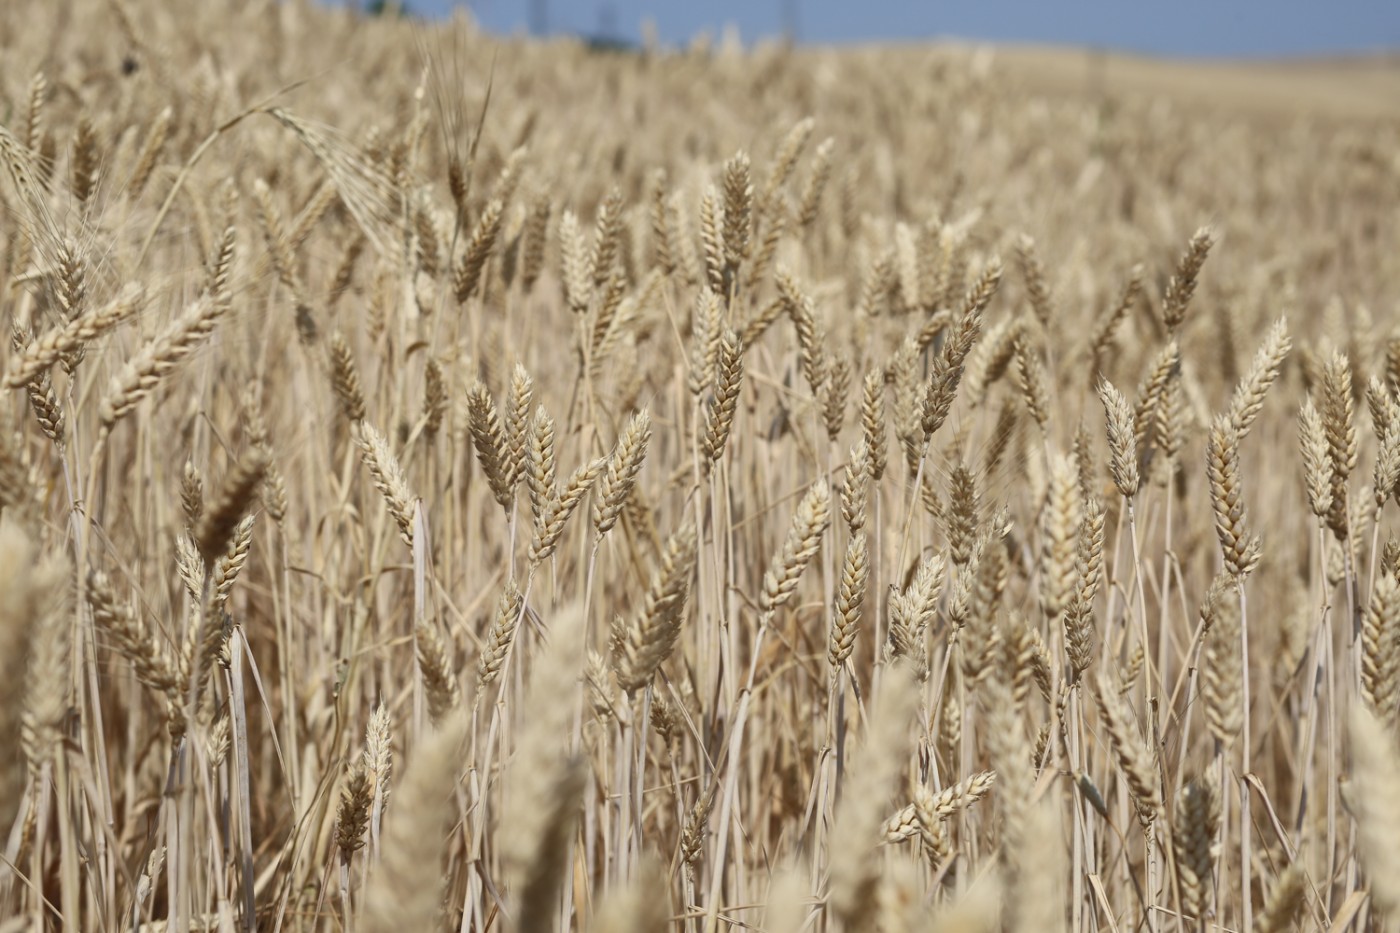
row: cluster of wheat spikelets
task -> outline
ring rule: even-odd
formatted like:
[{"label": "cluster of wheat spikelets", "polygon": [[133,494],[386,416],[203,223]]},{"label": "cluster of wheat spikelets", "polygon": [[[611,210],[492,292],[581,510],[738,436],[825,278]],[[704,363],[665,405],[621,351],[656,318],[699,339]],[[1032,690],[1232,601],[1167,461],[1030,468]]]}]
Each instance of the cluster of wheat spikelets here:
[{"label": "cluster of wheat spikelets", "polygon": [[461,22],[430,27],[290,4],[203,3],[180,14],[136,0],[0,8],[0,317],[12,338],[0,360],[0,737],[0,929],[1014,930],[1390,929],[1400,922],[1400,541],[1391,536],[1400,470],[1400,230],[1396,126],[1183,109],[1167,100],[1041,94],[959,49],[816,51],[763,46],[595,56],[573,42],[501,42]]}]

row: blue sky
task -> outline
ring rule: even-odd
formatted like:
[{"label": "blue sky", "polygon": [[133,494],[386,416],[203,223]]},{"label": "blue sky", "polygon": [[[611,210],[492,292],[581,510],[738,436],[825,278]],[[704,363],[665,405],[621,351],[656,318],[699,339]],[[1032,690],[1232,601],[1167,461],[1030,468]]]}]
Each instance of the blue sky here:
[{"label": "blue sky", "polygon": [[[601,23],[612,23],[614,32],[635,40],[644,17],[654,20],[664,41],[678,44],[702,30],[716,31],[726,23],[736,23],[746,40],[782,33],[783,6],[798,10],[798,36],[805,41],[830,42],[951,36],[976,39],[1101,46],[1168,55],[1225,56],[1272,56],[1400,49],[1400,0],[1155,0],[986,0],[972,3],[925,0],[714,0],[695,2],[662,2],[658,0],[474,0],[467,4],[486,28],[507,32],[528,27],[531,5],[544,2],[552,32],[598,32]],[[450,9],[454,0],[406,0],[413,11],[434,16]]]}]

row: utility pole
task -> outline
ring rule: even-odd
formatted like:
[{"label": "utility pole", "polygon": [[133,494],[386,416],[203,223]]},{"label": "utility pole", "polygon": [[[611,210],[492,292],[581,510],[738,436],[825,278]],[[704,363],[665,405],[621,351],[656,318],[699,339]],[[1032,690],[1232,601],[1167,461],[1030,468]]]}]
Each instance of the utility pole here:
[{"label": "utility pole", "polygon": [[608,40],[616,39],[619,35],[617,9],[611,2],[604,2],[599,5],[597,33],[598,38]]},{"label": "utility pole", "polygon": [[531,33],[537,37],[543,37],[548,31],[548,19],[547,0],[530,0],[529,9],[529,22]]},{"label": "utility pole", "polygon": [[798,41],[800,29],[798,0],[780,0],[780,18],[783,37],[790,44],[794,44]]}]

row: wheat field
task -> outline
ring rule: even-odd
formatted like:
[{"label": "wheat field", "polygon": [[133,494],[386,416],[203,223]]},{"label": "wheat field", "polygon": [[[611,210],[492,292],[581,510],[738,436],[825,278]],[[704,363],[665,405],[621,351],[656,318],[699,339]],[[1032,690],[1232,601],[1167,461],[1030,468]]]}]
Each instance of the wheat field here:
[{"label": "wheat field", "polygon": [[1010,931],[1400,930],[1400,125],[1393,72],[1186,65],[940,44],[830,49],[715,41],[618,51],[481,33],[471,22],[368,18],[303,2],[71,0],[0,4],[0,379],[0,930],[151,931]]}]

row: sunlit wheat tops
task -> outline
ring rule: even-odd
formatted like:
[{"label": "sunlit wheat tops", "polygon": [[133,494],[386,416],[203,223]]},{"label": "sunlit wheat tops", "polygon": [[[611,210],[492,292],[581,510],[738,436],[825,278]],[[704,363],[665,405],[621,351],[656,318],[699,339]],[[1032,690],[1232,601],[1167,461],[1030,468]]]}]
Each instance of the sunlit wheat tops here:
[{"label": "sunlit wheat tops", "polygon": [[421,743],[406,770],[384,841],[382,862],[365,892],[365,930],[384,933],[421,924],[431,926],[435,918],[440,880],[424,867],[437,864],[444,846],[444,823],[451,810],[451,796],[457,777],[465,725],[458,716]]},{"label": "sunlit wheat tops", "polygon": [[104,426],[110,428],[153,391],[168,374],[208,338],[225,308],[207,297],[196,300],[159,335],[142,347],[112,380],[100,404],[99,417]]},{"label": "sunlit wheat tops", "polygon": [[506,442],[496,404],[484,384],[477,382],[472,387],[467,396],[472,442],[486,479],[498,504],[507,509],[512,506],[514,497],[514,478],[509,468],[513,460],[506,447]]},{"label": "sunlit wheat tops", "polygon": [[598,536],[604,535],[615,525],[625,503],[635,484],[646,454],[651,435],[651,423],[649,413],[642,411],[633,416],[607,463],[606,469],[600,478],[593,511],[593,520]]},{"label": "sunlit wheat tops", "polygon": [[414,630],[418,667],[423,679],[430,720],[434,726],[441,726],[460,704],[460,690],[455,671],[455,664],[444,641],[433,624],[428,621],[419,621]]},{"label": "sunlit wheat tops", "polygon": [[1235,577],[1242,577],[1255,567],[1260,557],[1261,546],[1258,536],[1250,533],[1245,525],[1245,511],[1239,461],[1240,436],[1228,416],[1221,416],[1212,424],[1208,441],[1207,454],[1212,503],[1216,517],[1216,528],[1226,566]]},{"label": "sunlit wheat tops", "polygon": [[216,496],[202,511],[194,531],[194,537],[202,557],[207,563],[224,554],[239,524],[252,507],[254,497],[266,474],[268,460],[260,453],[254,452],[243,462],[233,468],[224,480]]},{"label": "sunlit wheat tops", "polygon": [[141,287],[130,283],[111,302],[100,308],[73,318],[65,323],[58,324],[26,345],[5,378],[5,384],[11,388],[16,388],[32,381],[57,360],[84,347],[139,311],[146,300]]},{"label": "sunlit wheat tops", "polygon": [[678,529],[668,540],[647,592],[641,613],[632,621],[615,620],[612,633],[613,661],[620,688],[630,692],[643,688],[649,683],[660,665],[674,649],[685,614],[685,605],[696,554],[697,538],[695,528],[687,524]]},{"label": "sunlit wheat tops", "polygon": [[820,546],[822,535],[829,521],[830,490],[825,482],[818,482],[806,493],[794,513],[790,529],[779,551],[775,553],[764,578],[759,597],[759,608],[765,614],[771,614],[792,596],[803,572]]},{"label": "sunlit wheat tops", "polygon": [[1162,318],[1169,332],[1175,332],[1181,327],[1197,286],[1198,275],[1215,241],[1214,233],[1208,228],[1201,228],[1193,236],[1186,250],[1181,257],[1174,273],[1170,279],[1162,300]]},{"label": "sunlit wheat tops", "polygon": [[1353,707],[1348,730],[1354,755],[1353,778],[1347,789],[1348,804],[1355,815],[1360,853],[1370,880],[1371,896],[1378,910],[1392,920],[1400,907],[1400,853],[1393,844],[1400,827],[1400,789],[1397,785],[1397,767],[1400,763],[1393,731],[1386,731],[1363,707]]},{"label": "sunlit wheat tops", "polygon": [[837,592],[828,650],[828,659],[833,669],[839,669],[852,653],[861,617],[861,612],[868,584],[869,565],[867,539],[861,532],[854,532],[851,537],[842,563],[841,576]]},{"label": "sunlit wheat tops", "polygon": [[1382,723],[1393,725],[1400,714],[1400,584],[1393,575],[1385,575],[1378,579],[1363,618],[1361,637],[1362,643],[1361,679],[1363,694],[1373,712]]},{"label": "sunlit wheat tops", "polygon": [[731,329],[723,333],[718,342],[714,362],[713,394],[705,412],[703,433],[701,437],[701,449],[705,457],[704,463],[708,469],[720,458],[727,443],[731,430],[743,372],[742,347],[739,335]]},{"label": "sunlit wheat tops", "polygon": [[1325,363],[1322,382],[1322,424],[1330,470],[1330,507],[1326,516],[1327,524],[1339,540],[1345,540],[1350,533],[1348,509],[1349,502],[1348,481],[1358,459],[1357,440],[1354,423],[1353,375],[1350,360],[1338,351]]},{"label": "sunlit wheat tops", "polygon": [[35,765],[59,750],[55,746],[64,710],[67,673],[67,640],[63,637],[60,594],[66,570],[57,559],[41,557],[29,537],[12,522],[0,524],[0,622],[0,635],[5,649],[0,661],[7,676],[0,686],[0,732],[10,744],[11,754],[0,768],[0,818],[13,819],[17,814],[24,777],[23,762],[13,749],[23,747],[23,759]]},{"label": "sunlit wheat tops", "polygon": [[1210,733],[1221,746],[1231,743],[1241,728],[1244,712],[1241,705],[1244,670],[1240,647],[1241,609],[1235,582],[1223,574],[1212,585],[1201,610],[1201,621],[1205,640],[1201,686],[1204,713]]},{"label": "sunlit wheat tops", "polygon": [[606,465],[606,459],[598,459],[581,465],[569,477],[561,490],[551,488],[536,519],[533,537],[529,550],[530,564],[537,564],[553,554],[568,520],[589,492]]},{"label": "sunlit wheat tops", "polygon": [[1095,695],[1104,717],[1114,755],[1127,781],[1139,821],[1144,828],[1149,828],[1159,814],[1162,804],[1150,747],[1145,744],[1133,719],[1132,713],[1120,695],[1113,681],[1104,675],[1095,683]]},{"label": "sunlit wheat tops", "polygon": [[1186,784],[1179,793],[1176,804],[1173,844],[1183,908],[1189,915],[1201,916],[1208,905],[1212,885],[1213,869],[1217,854],[1215,847],[1220,818],[1220,803],[1217,789],[1209,779],[1198,779]]},{"label": "sunlit wheat tops", "polygon": [[1129,499],[1135,496],[1139,488],[1140,478],[1133,425],[1134,419],[1131,407],[1122,393],[1107,381],[1101,381],[1098,386],[1098,394],[1104,406],[1110,455],[1110,471],[1114,484],[1122,496]]},{"label": "sunlit wheat tops", "polygon": [[356,426],[354,437],[365,466],[375,487],[381,494],[391,516],[396,524],[405,543],[411,545],[413,536],[413,496],[409,489],[400,463],[383,435],[369,423],[362,422]]},{"label": "sunlit wheat tops", "polygon": [[702,933],[1392,931],[1400,921],[1396,729],[1400,724],[1400,297],[1400,110],[1377,61],[1210,65],[1210,107],[1192,98],[1184,64],[1105,50],[1096,60],[1114,80],[1083,83],[1078,53],[936,42],[839,47],[709,38],[612,55],[568,36],[497,35],[472,22],[373,16],[336,4],[188,4],[0,2],[0,491],[0,742],[0,930],[556,933]]}]

